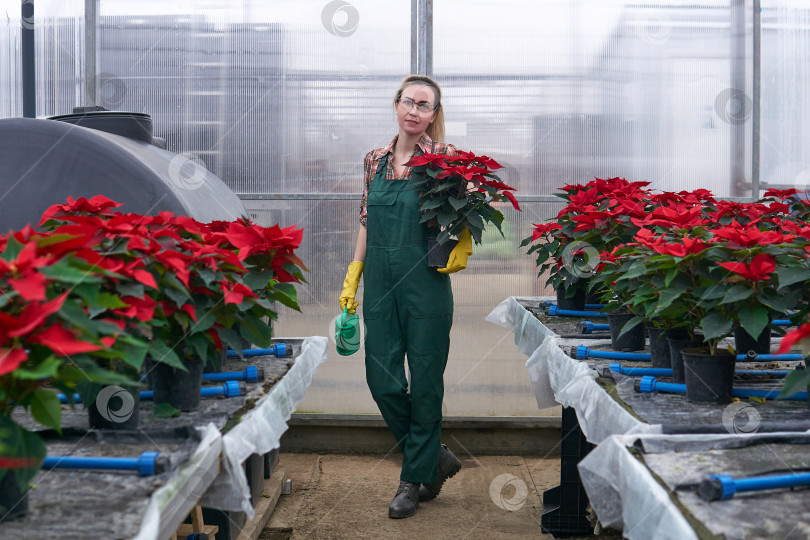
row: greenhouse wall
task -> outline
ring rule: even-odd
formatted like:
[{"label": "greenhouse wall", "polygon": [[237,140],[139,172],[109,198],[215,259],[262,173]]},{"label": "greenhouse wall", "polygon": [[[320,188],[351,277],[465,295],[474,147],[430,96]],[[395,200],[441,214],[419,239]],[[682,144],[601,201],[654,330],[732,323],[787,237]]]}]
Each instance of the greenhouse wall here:
[{"label": "greenhouse wall", "polygon": [[[157,136],[165,138],[170,152],[186,153],[225,181],[243,200],[253,219],[263,225],[296,223],[306,229],[301,255],[310,270],[308,284],[300,288],[302,313],[283,309],[275,332],[281,336],[329,335],[338,309],[337,298],[357,235],[363,158],[368,150],[388,144],[396,133],[392,96],[418,52],[430,56],[433,75],[442,86],[448,141],[465,150],[494,157],[503,165],[502,180],[517,187],[522,213],[505,207],[504,236],[488,230],[483,246],[476,246],[468,270],[452,275],[456,309],[445,386],[446,416],[524,416],[555,413],[537,411],[522,356],[512,344],[513,334],[483,320],[504,297],[549,294],[520,244],[532,225],[553,216],[560,207],[552,194],[561,185],[618,176],[670,190],[707,188],[724,197],[751,198],[769,186],[807,188],[810,183],[810,96],[801,92],[810,77],[810,5],[798,0],[633,2],[612,0],[522,1],[445,0],[433,2],[429,51],[411,36],[414,1],[214,1],[98,0],[98,17],[86,17],[84,0],[36,1],[36,116],[67,114],[76,106],[96,104],[111,109],[151,113]],[[377,413],[364,379],[363,352],[341,358],[332,349],[299,410],[337,414]],[[0,28],[0,117],[22,116],[20,1],[0,0],[6,16]],[[88,49],[87,28],[95,29],[95,51]],[[96,71],[88,74],[88,58],[96,58]],[[96,90],[95,100],[87,92],[88,80]]]}]

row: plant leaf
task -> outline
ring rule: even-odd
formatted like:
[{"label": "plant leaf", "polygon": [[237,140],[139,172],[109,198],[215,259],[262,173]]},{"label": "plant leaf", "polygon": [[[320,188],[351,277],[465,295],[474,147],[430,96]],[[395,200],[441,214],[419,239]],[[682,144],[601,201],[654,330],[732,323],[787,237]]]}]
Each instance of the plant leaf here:
[{"label": "plant leaf", "polygon": [[52,391],[44,389],[38,389],[33,392],[30,403],[32,416],[40,423],[61,433],[61,404],[56,394]]},{"label": "plant leaf", "polygon": [[179,417],[181,413],[178,409],[174,408],[171,404],[167,403],[159,403],[154,405],[153,412],[153,417],[163,419],[168,418]]},{"label": "plant leaf", "polygon": [[807,391],[810,383],[810,369],[797,369],[789,373],[785,379],[784,385],[777,399],[784,399],[798,392]]},{"label": "plant leaf", "polygon": [[756,338],[768,326],[769,320],[768,310],[764,307],[760,305],[754,306],[743,306],[738,312],[740,323],[749,335]]},{"label": "plant leaf", "polygon": [[706,341],[726,335],[731,331],[731,322],[726,317],[719,313],[715,312],[709,314],[701,320],[700,327]]}]

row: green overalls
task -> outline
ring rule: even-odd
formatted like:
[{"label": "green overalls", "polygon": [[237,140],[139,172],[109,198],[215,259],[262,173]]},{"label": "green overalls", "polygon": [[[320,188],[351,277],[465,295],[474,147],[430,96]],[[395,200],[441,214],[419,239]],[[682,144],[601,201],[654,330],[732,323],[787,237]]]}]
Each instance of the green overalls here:
[{"label": "green overalls", "polygon": [[[440,441],[443,393],[443,375],[449,352],[449,333],[452,325],[453,301],[449,276],[430,269],[427,264],[427,231],[417,206],[418,194],[409,180],[386,180],[385,175],[388,157],[383,160],[369,186],[367,201],[367,246],[364,267],[364,319],[367,329],[365,344],[366,379],[372,395],[404,455],[400,480],[418,483],[437,482],[437,463]],[[411,375],[410,394],[404,366],[404,358],[406,354]]]}]

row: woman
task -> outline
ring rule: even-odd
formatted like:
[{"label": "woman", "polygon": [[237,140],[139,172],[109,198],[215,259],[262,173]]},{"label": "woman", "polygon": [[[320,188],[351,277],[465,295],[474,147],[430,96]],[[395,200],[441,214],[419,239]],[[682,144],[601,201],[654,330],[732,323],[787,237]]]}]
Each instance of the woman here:
[{"label": "woman", "polygon": [[[418,194],[409,180],[414,173],[406,164],[412,156],[428,153],[457,154],[454,146],[437,142],[443,138],[444,124],[440,87],[426,76],[411,75],[405,78],[393,100],[399,131],[389,146],[368,152],[364,160],[365,183],[360,215],[361,226],[353,261],[349,266],[340,298],[341,308],[354,312],[359,303],[353,300],[365,265],[364,320],[367,330],[365,345],[366,378],[372,395],[404,455],[399,487],[389,509],[389,518],[404,518],[414,515],[420,501],[430,500],[438,495],[444,481],[460,470],[461,462],[446,446],[440,444],[443,375],[449,351],[449,333],[452,325],[453,305],[449,274],[465,268],[468,256],[473,252],[469,230],[462,231],[445,268],[433,270],[427,266],[427,238],[430,231],[420,222],[421,216],[417,206]],[[406,355],[411,376],[410,393],[404,365]]]}]

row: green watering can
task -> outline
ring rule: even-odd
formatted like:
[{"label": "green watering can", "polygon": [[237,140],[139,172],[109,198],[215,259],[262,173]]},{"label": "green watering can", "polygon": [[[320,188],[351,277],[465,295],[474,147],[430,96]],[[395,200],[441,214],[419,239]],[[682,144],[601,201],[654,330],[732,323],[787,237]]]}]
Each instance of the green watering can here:
[{"label": "green watering can", "polygon": [[343,356],[349,356],[357,352],[360,346],[360,340],[359,317],[356,313],[348,313],[348,307],[336,318],[335,325],[335,334],[336,348],[338,353]]}]

